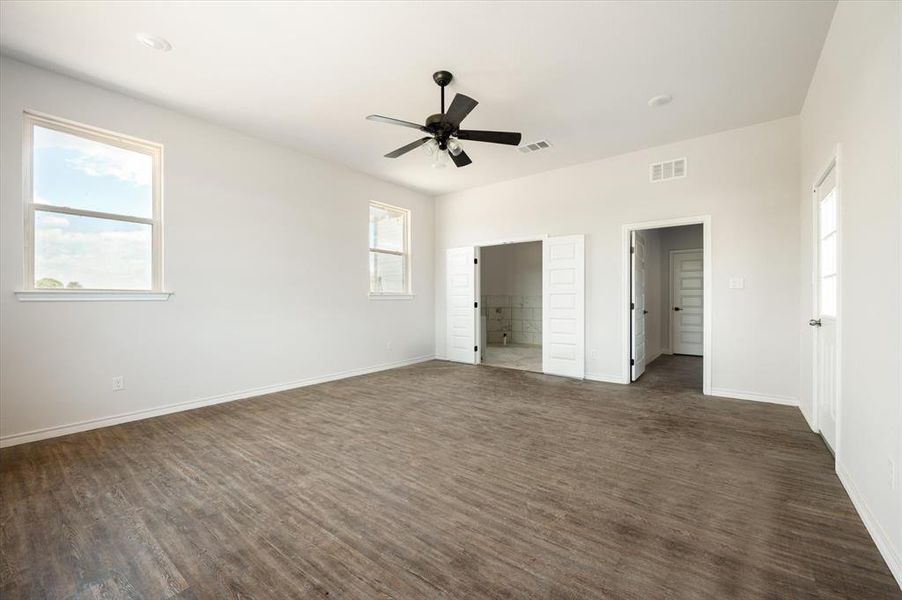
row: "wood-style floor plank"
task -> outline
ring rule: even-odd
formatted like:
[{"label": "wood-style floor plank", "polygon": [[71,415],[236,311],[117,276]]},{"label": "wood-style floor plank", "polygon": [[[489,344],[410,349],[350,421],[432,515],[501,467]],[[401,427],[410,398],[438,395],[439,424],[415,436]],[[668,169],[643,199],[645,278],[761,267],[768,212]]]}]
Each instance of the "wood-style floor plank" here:
[{"label": "wood-style floor plank", "polygon": [[701,360],[688,357],[661,357],[631,386],[572,381],[527,372],[433,362],[4,449],[0,454],[0,591],[3,598],[556,598],[648,599],[653,598],[902,598],[900,592],[833,471],[832,458],[795,408],[701,396]]}]

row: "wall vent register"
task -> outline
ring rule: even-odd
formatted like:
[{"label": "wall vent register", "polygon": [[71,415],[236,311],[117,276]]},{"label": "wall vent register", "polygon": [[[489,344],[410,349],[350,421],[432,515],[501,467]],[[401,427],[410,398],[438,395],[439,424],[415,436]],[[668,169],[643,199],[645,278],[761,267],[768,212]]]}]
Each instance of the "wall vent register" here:
[{"label": "wall vent register", "polygon": [[660,182],[672,179],[685,178],[687,174],[687,160],[684,158],[651,164],[649,173],[651,182]]}]

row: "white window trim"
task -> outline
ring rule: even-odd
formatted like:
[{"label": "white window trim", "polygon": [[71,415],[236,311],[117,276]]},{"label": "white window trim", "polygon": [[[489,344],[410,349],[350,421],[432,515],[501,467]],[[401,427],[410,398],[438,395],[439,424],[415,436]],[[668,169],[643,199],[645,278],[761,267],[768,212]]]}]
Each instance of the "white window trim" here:
[{"label": "white window trim", "polygon": [[412,282],[411,229],[411,210],[406,208],[371,200],[368,204],[368,224],[370,207],[375,207],[393,211],[402,212],[405,216],[404,249],[400,251],[381,249],[370,246],[367,255],[368,275],[369,273],[369,254],[375,252],[405,257],[404,281],[405,292],[391,293],[384,293],[369,291],[368,296],[370,300],[410,300],[415,298],[412,288]]},{"label": "white window trim", "polygon": [[[173,294],[163,291],[163,239],[162,186],[163,150],[162,145],[32,111],[25,111],[23,117],[23,196],[25,227],[24,262],[24,278],[22,290],[14,292],[18,299],[24,301],[91,301],[166,300]],[[152,288],[148,290],[83,289],[53,289],[35,288],[34,283],[35,268],[34,219],[36,210],[146,224],[151,226],[152,240]],[[106,144],[150,155],[153,161],[152,186],[152,219],[35,203],[33,195],[33,133],[35,125]]]}]

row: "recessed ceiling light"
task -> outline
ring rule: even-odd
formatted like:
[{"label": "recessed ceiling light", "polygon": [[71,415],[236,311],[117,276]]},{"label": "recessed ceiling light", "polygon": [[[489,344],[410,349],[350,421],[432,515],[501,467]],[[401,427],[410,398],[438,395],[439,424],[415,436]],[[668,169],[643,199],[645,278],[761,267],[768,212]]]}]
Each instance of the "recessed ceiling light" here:
[{"label": "recessed ceiling light", "polygon": [[150,34],[144,33],[138,33],[135,38],[143,45],[149,48],[165,52],[171,51],[172,47],[171,43],[164,38]]},{"label": "recessed ceiling light", "polygon": [[665,94],[663,95],[659,95],[652,98],[647,102],[650,107],[658,107],[663,106],[670,103],[673,99],[670,94]]}]

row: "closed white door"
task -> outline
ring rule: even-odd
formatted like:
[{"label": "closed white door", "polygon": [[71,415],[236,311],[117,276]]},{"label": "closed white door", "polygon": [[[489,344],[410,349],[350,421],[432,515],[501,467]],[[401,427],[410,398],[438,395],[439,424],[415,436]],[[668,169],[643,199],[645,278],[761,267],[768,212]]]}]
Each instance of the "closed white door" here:
[{"label": "closed white door", "polygon": [[646,242],[645,235],[640,231],[632,231],[631,260],[631,331],[632,338],[631,351],[631,381],[637,380],[645,370],[646,364],[646,299]]},{"label": "closed white door", "polygon": [[838,194],[835,175],[835,167],[832,167],[815,190],[816,209],[815,229],[817,242],[814,280],[816,297],[814,318],[808,322],[815,328],[815,388],[818,426],[823,437],[833,451],[836,447],[836,420],[838,393],[837,343],[838,285]]},{"label": "closed white door", "polygon": [[583,235],[549,237],[543,241],[543,371],[547,374],[584,378],[585,374],[585,243]]},{"label": "closed white door", "polygon": [[703,356],[703,285],[704,279],[702,250],[671,251],[671,351],[676,354]]},{"label": "closed white door", "polygon": [[476,364],[478,355],[477,348],[477,325],[478,319],[476,280],[476,266],[477,249],[473,247],[460,247],[446,250],[446,356],[448,360],[465,363]]}]

